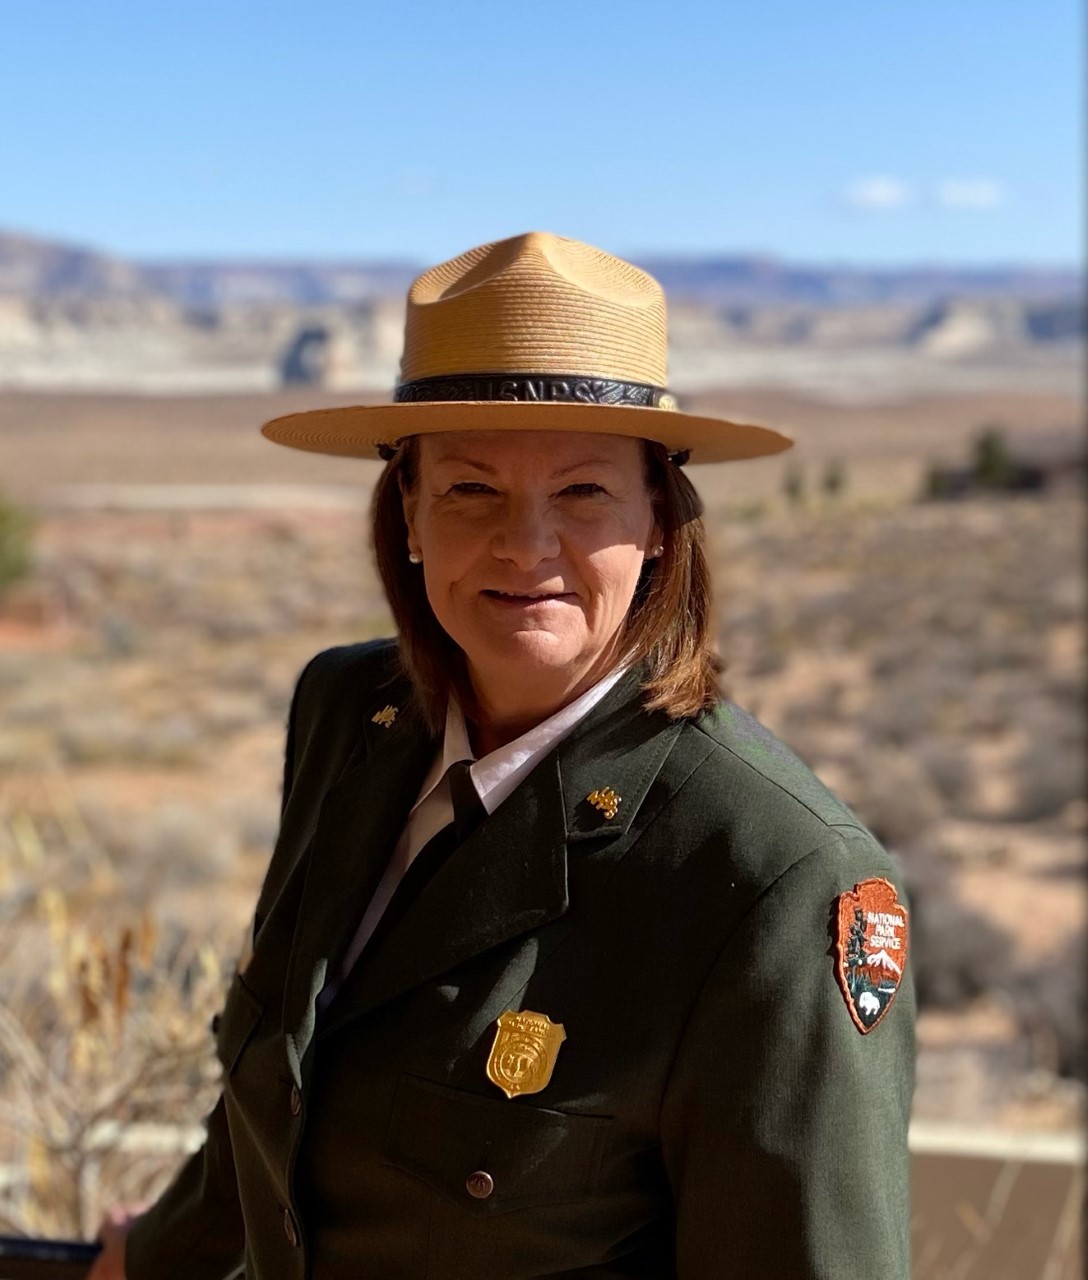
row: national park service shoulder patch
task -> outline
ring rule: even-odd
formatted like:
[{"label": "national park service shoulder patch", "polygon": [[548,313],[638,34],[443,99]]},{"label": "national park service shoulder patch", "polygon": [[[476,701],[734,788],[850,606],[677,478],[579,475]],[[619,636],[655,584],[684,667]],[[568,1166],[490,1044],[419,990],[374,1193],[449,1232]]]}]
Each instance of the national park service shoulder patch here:
[{"label": "national park service shoulder patch", "polygon": [[894,999],[906,969],[908,945],[908,912],[899,901],[895,887],[886,879],[873,877],[857,883],[852,891],[840,894],[836,900],[835,923],[835,974],[851,1017],[860,1032],[868,1033],[882,1020]]}]

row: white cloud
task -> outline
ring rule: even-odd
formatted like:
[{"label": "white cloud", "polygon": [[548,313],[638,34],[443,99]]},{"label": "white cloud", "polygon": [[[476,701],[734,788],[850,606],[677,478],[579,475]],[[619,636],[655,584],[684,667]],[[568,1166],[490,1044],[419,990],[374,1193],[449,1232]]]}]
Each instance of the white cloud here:
[{"label": "white cloud", "polygon": [[847,201],[855,207],[868,210],[885,210],[901,207],[911,202],[912,193],[908,185],[899,179],[887,176],[871,176],[855,180],[848,186],[845,193]]},{"label": "white cloud", "polygon": [[935,191],[936,202],[945,208],[964,209],[987,209],[995,207],[1004,201],[1004,191],[1001,185],[993,180],[982,178],[946,180],[938,184]]}]

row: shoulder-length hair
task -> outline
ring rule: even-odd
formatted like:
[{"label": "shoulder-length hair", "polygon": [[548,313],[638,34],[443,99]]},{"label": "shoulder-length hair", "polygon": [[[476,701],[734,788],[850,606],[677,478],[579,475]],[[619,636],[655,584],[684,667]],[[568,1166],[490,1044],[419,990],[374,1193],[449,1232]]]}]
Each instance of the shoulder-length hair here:
[{"label": "shoulder-length hair", "polygon": [[[720,700],[718,676],[722,668],[711,641],[712,613],[711,582],[706,553],[702,503],[691,482],[661,443],[644,440],[645,479],[662,532],[663,555],[645,561],[626,617],[624,662],[644,663],[643,702],[647,710],[662,710],[672,718],[695,715]],[[374,491],[371,512],[373,544],[377,566],[398,633],[400,663],[413,687],[422,715],[433,732],[442,729],[451,691],[470,720],[475,717],[476,703],[462,650],[440,625],[427,598],[422,569],[408,561],[408,531],[402,508],[402,492],[414,492],[420,474],[418,436],[406,437],[388,460]]]}]

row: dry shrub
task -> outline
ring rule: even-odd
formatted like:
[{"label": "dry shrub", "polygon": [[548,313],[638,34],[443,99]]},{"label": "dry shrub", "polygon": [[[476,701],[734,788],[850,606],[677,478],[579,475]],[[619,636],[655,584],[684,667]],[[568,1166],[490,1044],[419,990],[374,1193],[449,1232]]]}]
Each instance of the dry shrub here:
[{"label": "dry shrub", "polygon": [[217,686],[201,692],[196,713],[202,736],[217,743],[222,743],[225,737],[263,726],[268,722],[268,713],[264,698],[256,691],[239,691]]},{"label": "dry shrub", "polygon": [[234,871],[241,844],[240,820],[230,815],[229,806],[203,807],[181,799],[170,800],[134,814],[121,812],[99,803],[85,802],[79,811],[91,839],[104,851],[113,870],[115,884],[120,884],[129,900],[144,901],[166,895],[174,888],[217,882]]},{"label": "dry shrub", "polygon": [[251,849],[266,859],[278,836],[280,821],[279,802],[272,796],[239,795],[223,805],[218,815],[220,830],[233,833],[234,850],[231,859],[232,864],[242,849]]},{"label": "dry shrub", "polygon": [[934,854],[916,849],[902,858],[907,893],[911,909],[911,956],[917,997],[920,1008],[955,1008],[985,994],[1007,990],[1013,973],[1011,936],[961,901],[953,889],[948,869]]},{"label": "dry shrub", "polygon": [[910,752],[892,749],[871,749],[852,758],[848,766],[850,775],[849,794],[844,797],[881,843],[890,847],[914,846],[943,813],[942,800],[921,762]]},{"label": "dry shrub", "polygon": [[963,701],[971,681],[952,667],[943,667],[930,656],[919,654],[910,664],[885,671],[873,669],[870,702],[862,717],[866,736],[874,742],[909,747],[920,737],[940,731],[945,714]]},{"label": "dry shrub", "polygon": [[945,803],[952,812],[961,813],[968,811],[973,798],[976,776],[973,758],[966,744],[935,735],[921,738],[913,747],[915,757]]},{"label": "dry shrub", "polygon": [[[87,1236],[108,1204],[156,1194],[194,1136],[176,1128],[175,1117],[200,1115],[214,1100],[217,1072],[207,1028],[225,979],[217,948],[207,939],[164,940],[147,917],[106,932],[72,921],[68,902],[57,891],[42,894],[40,919],[8,928],[5,1001],[0,1010],[0,1156],[13,1170],[0,1199],[0,1224],[7,1230],[57,1236]],[[21,969],[12,962],[13,955],[25,959]]]},{"label": "dry shrub", "polygon": [[1085,946],[1081,937],[1070,940],[1044,963],[1017,975],[1012,988],[1013,1002],[1019,1024],[1029,1044],[1033,1065],[1054,1075],[1076,1079],[1088,1085],[1088,988]]},{"label": "dry shrub", "polygon": [[120,764],[166,766],[185,766],[200,763],[208,747],[202,740],[199,727],[189,715],[178,713],[145,723],[131,715],[113,711],[72,713],[57,735],[59,751],[66,763],[78,765],[99,764]]},{"label": "dry shrub", "polygon": [[1023,821],[1032,821],[1058,814],[1068,803],[1086,795],[1083,701],[1055,702],[1033,707],[1031,714],[1023,718],[1028,740],[1020,754],[1016,768],[1017,794],[1014,812],[1010,816]]},{"label": "dry shrub", "polygon": [[132,841],[132,857],[151,887],[165,884],[200,884],[229,874],[240,850],[236,830],[227,824],[218,813],[179,800],[159,806],[140,816]]}]

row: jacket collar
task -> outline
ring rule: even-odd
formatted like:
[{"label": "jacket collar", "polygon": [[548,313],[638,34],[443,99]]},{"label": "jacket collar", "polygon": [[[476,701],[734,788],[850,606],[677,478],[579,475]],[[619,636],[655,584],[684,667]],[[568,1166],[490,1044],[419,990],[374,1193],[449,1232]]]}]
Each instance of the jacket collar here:
[{"label": "jacket collar", "polygon": [[623,676],[627,668],[621,666],[599,680],[578,697],[515,739],[480,758],[475,756],[461,709],[455,698],[451,696],[447,713],[441,759],[436,761],[428,780],[427,790],[433,790],[453,762],[467,759],[473,762],[470,770],[474,785],[487,811],[492,813],[554,746],[573,731],[578,724]]},{"label": "jacket collar", "polygon": [[[683,724],[642,709],[639,690],[642,668],[630,668],[568,736],[546,754],[511,794],[438,869],[403,916],[372,951],[365,951],[322,1019],[322,1032],[332,1031],[419,984],[521,934],[552,922],[568,910],[568,853],[583,842],[614,840],[627,832]],[[367,723],[361,746],[323,802],[314,838],[287,977],[284,1012],[289,1059],[297,1078],[315,1027],[315,1001],[328,973],[347,945],[379,880],[439,744],[410,711],[385,730]],[[587,798],[608,788],[617,796],[614,810],[598,795],[596,805]]]}]

